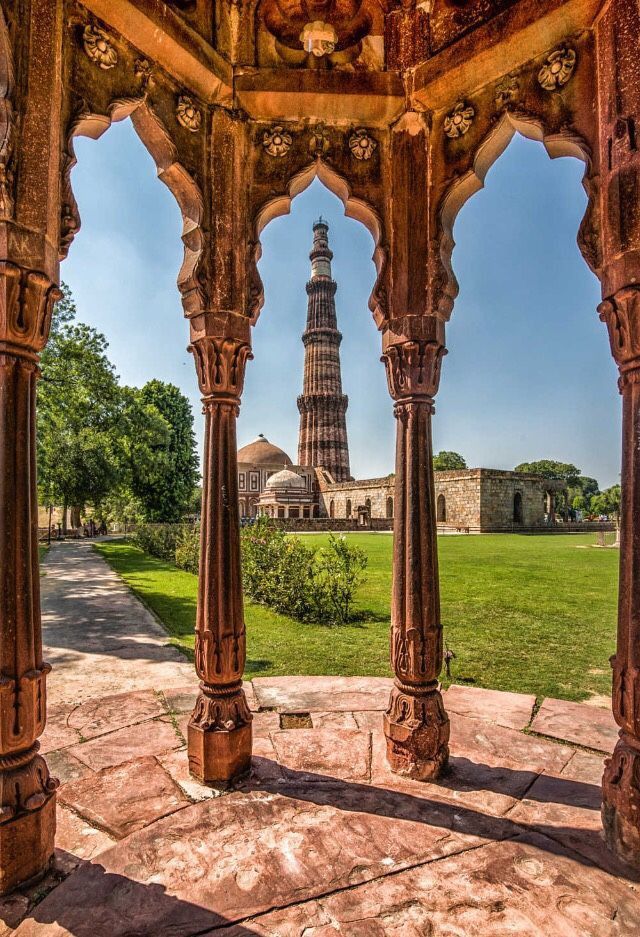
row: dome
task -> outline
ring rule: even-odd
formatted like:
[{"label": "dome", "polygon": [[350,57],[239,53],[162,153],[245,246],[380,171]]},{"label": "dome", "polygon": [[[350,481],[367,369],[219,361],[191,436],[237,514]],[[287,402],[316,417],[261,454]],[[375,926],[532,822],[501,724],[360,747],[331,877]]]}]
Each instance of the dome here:
[{"label": "dome", "polygon": [[238,462],[260,465],[291,465],[292,462],[289,456],[280,448],[272,444],[261,434],[256,440],[238,450],[237,456]]},{"label": "dome", "polygon": [[269,477],[266,483],[266,489],[296,489],[298,490],[306,488],[305,480],[295,472],[287,469],[283,469]]}]

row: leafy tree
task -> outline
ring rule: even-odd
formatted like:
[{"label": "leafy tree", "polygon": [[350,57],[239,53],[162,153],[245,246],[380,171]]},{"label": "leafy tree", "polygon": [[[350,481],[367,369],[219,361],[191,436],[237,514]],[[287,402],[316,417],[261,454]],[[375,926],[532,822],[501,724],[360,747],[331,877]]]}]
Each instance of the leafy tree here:
[{"label": "leafy tree", "polygon": [[433,465],[434,471],[443,471],[462,470],[467,468],[466,460],[458,453],[451,451],[442,451],[433,456]]},{"label": "leafy tree", "polygon": [[117,482],[119,475],[119,447],[116,429],[119,415],[120,391],[115,371],[106,354],[107,342],[104,336],[87,325],[75,322],[75,306],[70,293],[66,287],[63,297],[54,310],[50,340],[41,357],[42,378],[38,390],[38,459],[40,499],[47,505],[62,504],[65,526],[67,507],[83,508],[86,503],[98,504]]},{"label": "leafy tree", "polygon": [[174,522],[180,520],[192,504],[194,490],[198,481],[198,461],[193,424],[193,415],[189,401],[176,386],[153,379],[136,393],[137,403],[149,415],[155,412],[155,424],[145,440],[141,451],[136,451],[137,443],[132,443],[133,453],[131,460],[131,489],[142,505],[147,520],[157,522]]},{"label": "leafy tree", "polygon": [[560,480],[565,480],[568,486],[575,486],[581,476],[581,471],[575,465],[547,459],[523,463],[515,467],[514,471],[529,474],[535,474],[549,479]]},{"label": "leafy tree", "polygon": [[621,493],[621,486],[617,484],[595,495],[591,501],[591,510],[594,514],[605,515],[618,519],[620,513]]}]

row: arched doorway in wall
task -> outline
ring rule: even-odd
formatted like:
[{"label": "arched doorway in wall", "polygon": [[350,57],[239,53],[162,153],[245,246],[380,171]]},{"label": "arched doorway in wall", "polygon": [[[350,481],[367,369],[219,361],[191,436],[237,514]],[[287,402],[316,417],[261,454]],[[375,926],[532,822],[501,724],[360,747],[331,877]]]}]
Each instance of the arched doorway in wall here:
[{"label": "arched doorway in wall", "polygon": [[386,519],[393,519],[394,515],[394,502],[392,496],[388,496],[386,499]]},{"label": "arched doorway in wall", "polygon": [[438,495],[437,502],[437,509],[436,514],[438,523],[442,523],[446,522],[447,518],[446,503],[445,495],[441,493]]},{"label": "arched doorway in wall", "polygon": [[372,503],[370,498],[366,498],[368,499],[365,499],[365,506],[369,519],[371,519],[372,507]]},{"label": "arched doorway in wall", "polygon": [[513,524],[520,525],[524,524],[523,499],[521,492],[515,492],[513,499]]},{"label": "arched doorway in wall", "polygon": [[348,498],[346,501],[346,517],[347,519],[351,519],[352,515],[352,503],[351,499]]},{"label": "arched doorway in wall", "polygon": [[329,514],[330,518],[334,518],[335,516],[335,503],[333,499],[330,500],[329,509]]}]

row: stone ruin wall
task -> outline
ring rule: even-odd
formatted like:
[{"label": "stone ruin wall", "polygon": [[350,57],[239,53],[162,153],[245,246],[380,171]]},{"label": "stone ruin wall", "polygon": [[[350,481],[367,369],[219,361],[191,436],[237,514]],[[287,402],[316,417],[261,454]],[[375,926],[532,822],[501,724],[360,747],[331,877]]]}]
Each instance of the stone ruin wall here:
[{"label": "stone ruin wall", "polygon": [[[545,495],[547,488],[545,481],[536,478],[532,478],[516,473],[499,473],[481,472],[481,524],[482,530],[545,526]],[[513,514],[514,498],[518,491],[522,496],[522,525],[514,524]]]},{"label": "stone ruin wall", "polygon": [[319,493],[320,517],[330,517],[330,502],[334,500],[334,518],[343,519],[347,518],[346,506],[347,500],[351,499],[352,509],[352,517],[357,519],[357,511],[359,506],[364,506],[368,498],[371,502],[371,519],[387,519],[387,499],[394,496],[395,480],[393,476],[322,486]]},{"label": "stone ruin wall", "polygon": [[436,508],[439,496],[444,494],[446,507],[446,520],[443,522],[437,521],[439,527],[460,527],[474,529],[481,529],[481,516],[480,505],[481,488],[480,473],[472,473],[466,470],[461,471],[439,472],[434,472]]}]

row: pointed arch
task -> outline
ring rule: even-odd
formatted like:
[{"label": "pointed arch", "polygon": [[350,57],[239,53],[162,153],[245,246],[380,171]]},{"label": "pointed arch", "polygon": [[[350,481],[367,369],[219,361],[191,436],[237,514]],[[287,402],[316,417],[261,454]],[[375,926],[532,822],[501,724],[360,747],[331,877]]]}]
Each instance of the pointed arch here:
[{"label": "pointed arch", "polygon": [[93,113],[81,106],[69,124],[63,174],[62,212],[60,242],[61,260],[66,256],[73,239],[80,228],[80,215],[71,184],[71,172],[77,162],[73,142],[75,137],[84,136],[97,140],[116,122],[129,118],[138,136],[156,164],[158,178],[169,188],[180,208],[183,224],[181,237],[184,247],[184,257],[177,279],[185,314],[196,312],[207,303],[198,274],[203,255],[204,241],[202,227],[204,215],[204,199],[199,187],[178,158],[177,149],[168,131],[146,98],[120,98],[111,104],[106,114]]},{"label": "pointed arch", "polygon": [[590,268],[598,277],[601,265],[599,229],[596,213],[597,191],[591,149],[587,141],[571,129],[551,133],[547,131],[541,119],[507,110],[478,147],[471,168],[451,184],[445,193],[440,204],[438,221],[440,233],[439,243],[440,253],[439,259],[445,284],[439,303],[439,310],[444,319],[449,319],[459,290],[458,283],[453,269],[452,258],[455,242],[453,231],[456,219],[462,207],[472,196],[483,188],[488,171],[506,150],[516,133],[542,144],[551,159],[570,156],[580,159],[586,165],[582,183],[588,198],[587,208],[579,229],[577,240],[581,253]]},{"label": "pointed arch", "polygon": [[318,177],[325,187],[343,202],[346,217],[362,222],[372,236],[374,244],[372,259],[376,269],[376,280],[369,299],[369,307],[377,323],[386,318],[382,285],[387,261],[387,251],[384,245],[383,222],[380,214],[372,205],[360,198],[353,196],[348,181],[319,158],[290,177],[285,192],[271,198],[260,207],[255,216],[251,249],[251,307],[250,312],[252,325],[257,322],[264,300],[262,282],[257,267],[262,252],[260,238],[262,231],[273,219],[290,213],[292,200],[300,194]]}]

